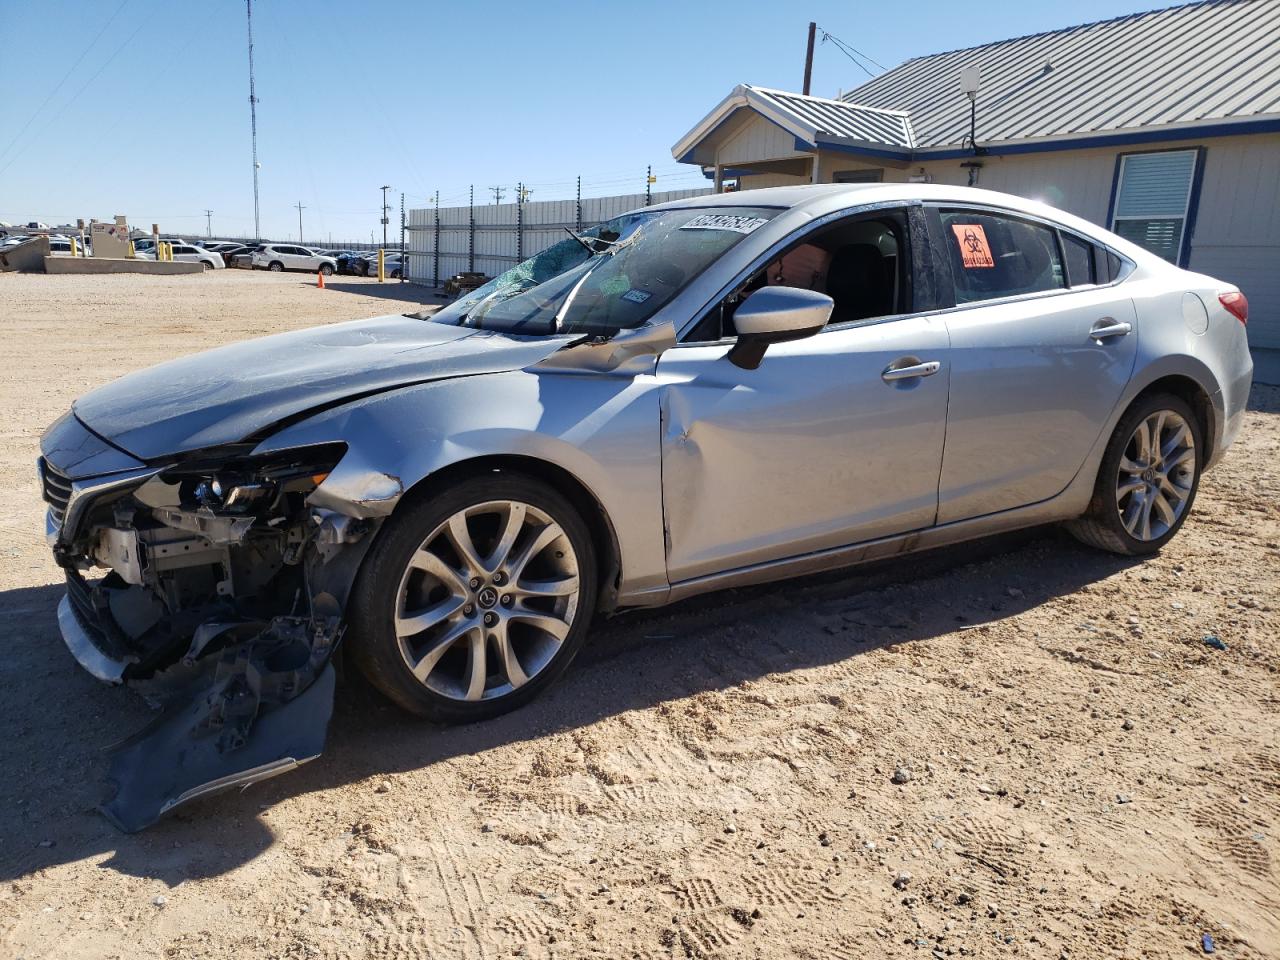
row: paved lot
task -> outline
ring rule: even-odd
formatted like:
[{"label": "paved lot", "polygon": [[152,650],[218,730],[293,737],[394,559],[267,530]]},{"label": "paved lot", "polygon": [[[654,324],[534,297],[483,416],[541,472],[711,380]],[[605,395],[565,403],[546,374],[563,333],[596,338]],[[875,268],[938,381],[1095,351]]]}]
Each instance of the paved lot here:
[{"label": "paved lot", "polygon": [[[1140,565],[1091,552],[1051,528],[805,582],[738,591],[608,622],[565,681],[539,702],[496,722],[451,730],[421,725],[388,706],[354,677],[341,687],[326,757],[293,775],[190,807],[141,836],[120,836],[93,809],[102,796],[103,748],[148,718],[133,694],[96,685],[62,650],[53,616],[60,578],[39,537],[42,510],[32,472],[39,432],[81,392],[139,366],[243,337],[403,308],[377,295],[418,296],[412,287],[335,279],[321,292],[309,276],[224,273],[179,278],[0,276],[5,363],[0,368],[0,556],[0,956],[34,958],[320,957],[1155,957],[1190,956],[1209,932],[1223,957],[1280,957],[1280,388],[1257,388],[1241,443],[1205,481],[1192,519],[1164,555]],[[1225,653],[1203,645],[1210,632],[1227,642]]]}]

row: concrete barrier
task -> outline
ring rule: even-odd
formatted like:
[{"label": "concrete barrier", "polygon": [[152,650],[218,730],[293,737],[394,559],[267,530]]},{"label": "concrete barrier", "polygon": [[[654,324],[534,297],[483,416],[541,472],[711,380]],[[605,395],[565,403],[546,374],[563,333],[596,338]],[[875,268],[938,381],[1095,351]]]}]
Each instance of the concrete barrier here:
[{"label": "concrete barrier", "polygon": [[93,274],[136,273],[156,275],[203,273],[204,265],[198,262],[161,261],[134,259],[82,258],[45,256],[44,267],[49,274]]},{"label": "concrete barrier", "polygon": [[44,269],[44,260],[50,256],[50,244],[47,236],[39,236],[30,240],[0,250],[0,272],[21,271],[39,271]]}]

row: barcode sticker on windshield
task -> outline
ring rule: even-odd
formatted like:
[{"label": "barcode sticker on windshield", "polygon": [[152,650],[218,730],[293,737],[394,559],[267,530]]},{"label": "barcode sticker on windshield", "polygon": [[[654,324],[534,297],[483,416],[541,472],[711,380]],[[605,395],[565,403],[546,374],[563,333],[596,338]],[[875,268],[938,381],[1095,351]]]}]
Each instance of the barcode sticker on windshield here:
[{"label": "barcode sticker on windshield", "polygon": [[769,221],[764,218],[730,215],[703,214],[693,218],[679,229],[686,230],[696,229],[729,231],[744,234],[749,234]]}]

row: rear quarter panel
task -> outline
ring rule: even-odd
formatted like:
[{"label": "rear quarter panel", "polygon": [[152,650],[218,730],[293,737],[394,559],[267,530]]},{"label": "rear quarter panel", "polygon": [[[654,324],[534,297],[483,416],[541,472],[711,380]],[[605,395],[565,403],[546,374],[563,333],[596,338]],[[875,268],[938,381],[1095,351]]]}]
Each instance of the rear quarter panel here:
[{"label": "rear quarter panel", "polygon": [[1128,394],[1128,401],[1158,379],[1171,375],[1188,376],[1197,382],[1209,396],[1213,410],[1212,424],[1205,440],[1207,449],[1206,468],[1217,462],[1238,433],[1248,401],[1253,366],[1247,345],[1246,326],[1222,307],[1217,295],[1235,287],[1210,277],[1172,268],[1161,273],[1127,283],[1139,317],[1139,356]]}]

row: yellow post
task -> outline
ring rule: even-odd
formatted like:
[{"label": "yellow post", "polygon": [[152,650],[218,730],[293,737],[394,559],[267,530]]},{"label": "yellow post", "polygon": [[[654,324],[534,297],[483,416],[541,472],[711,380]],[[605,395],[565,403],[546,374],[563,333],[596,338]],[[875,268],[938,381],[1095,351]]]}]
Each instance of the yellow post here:
[{"label": "yellow post", "polygon": [[70,238],[71,252],[71,256],[76,258],[79,254],[77,240],[74,236]]},{"label": "yellow post", "polygon": [[386,278],[385,273],[385,250],[379,248],[377,261],[378,281],[381,282],[385,282]]},{"label": "yellow post", "polygon": [[136,252],[134,242],[131,238],[128,242],[129,242],[129,258],[136,258]]}]

